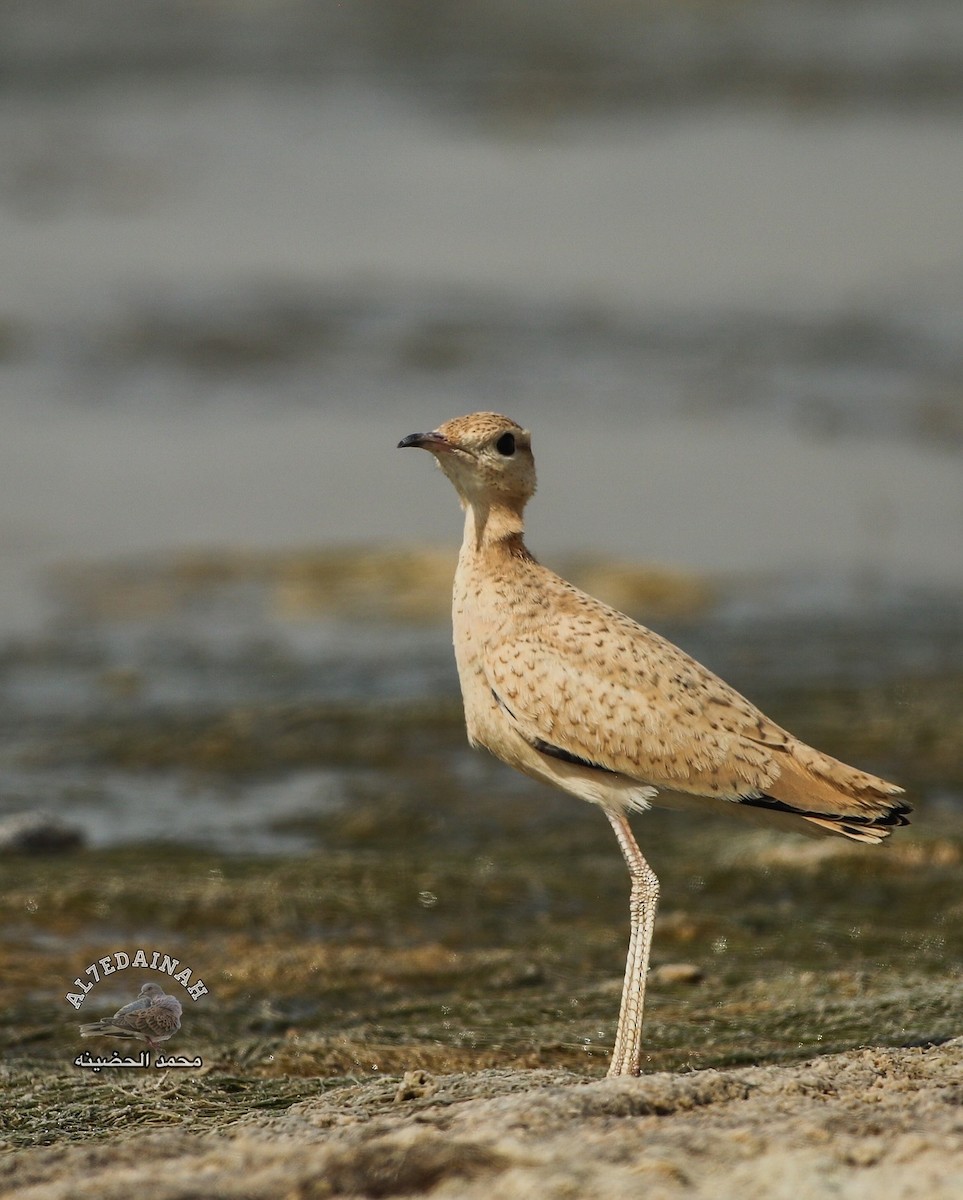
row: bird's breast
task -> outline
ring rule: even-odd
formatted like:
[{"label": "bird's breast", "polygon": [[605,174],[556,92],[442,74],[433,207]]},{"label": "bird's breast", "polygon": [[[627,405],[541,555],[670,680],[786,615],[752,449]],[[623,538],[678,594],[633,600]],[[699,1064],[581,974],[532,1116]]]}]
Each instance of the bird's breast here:
[{"label": "bird's breast", "polygon": [[456,574],[453,595],[452,620],[454,651],[463,700],[468,737],[472,744],[486,748],[498,757],[515,765],[520,741],[492,693],[489,672],[486,667],[506,633],[505,626],[506,613],[513,611],[511,603],[499,585],[462,562]]}]

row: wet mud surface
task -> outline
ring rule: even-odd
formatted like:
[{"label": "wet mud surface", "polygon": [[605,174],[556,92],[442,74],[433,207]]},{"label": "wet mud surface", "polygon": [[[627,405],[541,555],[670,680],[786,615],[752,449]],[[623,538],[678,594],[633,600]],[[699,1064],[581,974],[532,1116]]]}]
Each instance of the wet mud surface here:
[{"label": "wet mud surface", "polygon": [[[187,588],[182,569],[157,561],[132,592],[128,570],[103,569],[99,590],[60,581],[63,620],[43,637],[7,645],[1,699],[5,811],[41,807],[81,831],[84,847],[63,853],[0,856],[0,941],[4,1106],[0,1124],[11,1183],[35,1182],[38,1197],[59,1195],[58,1163],[83,1163],[91,1186],[110,1196],[114,1172],[164,1170],[174,1197],[188,1194],[177,1172],[216,1163],[218,1194],[267,1194],[283,1185],[302,1195],[471,1194],[472,1180],[499,1178],[510,1196],[518,1173],[561,1171],[569,1187],[582,1168],[563,1151],[572,1127],[596,1147],[600,1177],[584,1195],[616,1194],[634,1121],[659,1124],[632,1171],[654,1172],[666,1196],[696,1186],[692,1138],[715,1146],[722,1129],[740,1131],[727,1154],[765,1142],[760,1097],[775,1087],[782,1118],[811,1121],[778,1154],[822,1156],[832,1121],[847,1125],[824,1170],[866,1178],[896,1153],[929,1162],[936,1135],[906,1113],[895,1143],[868,1116],[870,1099],[839,1084],[867,1067],[884,1102],[908,1089],[949,1131],[940,1144],[944,1175],[959,1150],[952,1098],[960,1057],[944,1045],[959,1033],[963,918],[958,884],[963,848],[960,620],[952,604],[805,619],[798,615],[747,624],[736,601],[681,578],[676,616],[663,579],[657,602],[660,626],[725,672],[777,718],[824,749],[904,782],[917,809],[912,826],[878,849],[775,833],[737,819],[652,811],[634,822],[663,886],[648,1001],[643,1081],[602,1084],[617,1013],[627,922],[627,877],[607,825],[591,807],[534,785],[466,746],[446,630],[427,616],[413,625],[402,593],[399,621],[358,623],[317,612],[317,589],[297,621],[273,608],[290,563],[209,573]],[[203,1061],[196,1071],[82,1070],[78,1022],[108,1015],[158,972],[131,969],[100,980],[77,1011],[65,999],[91,963],[137,949],[169,955],[209,990],[196,1001],[165,977],[186,1008],[171,1051]],[[473,1130],[444,1151],[436,1134],[455,1114]],[[653,1088],[688,1094],[704,1080],[709,1100],[646,1101]],[[258,1164],[256,1185],[237,1176],[239,1155]],[[283,1163],[263,1137],[299,1147]],[[758,1088],[740,1068],[766,1062]],[[917,1072],[939,1060],[947,1066],[921,1082]],[[798,658],[772,655],[806,638]]]}]

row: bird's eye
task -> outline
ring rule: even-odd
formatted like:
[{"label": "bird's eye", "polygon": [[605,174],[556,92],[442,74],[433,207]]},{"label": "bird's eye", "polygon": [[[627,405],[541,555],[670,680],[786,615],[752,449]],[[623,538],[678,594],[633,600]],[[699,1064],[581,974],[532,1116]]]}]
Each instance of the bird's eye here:
[{"label": "bird's eye", "polygon": [[514,434],[506,433],[499,438],[495,444],[499,453],[505,456],[510,456],[514,454],[516,446]]}]

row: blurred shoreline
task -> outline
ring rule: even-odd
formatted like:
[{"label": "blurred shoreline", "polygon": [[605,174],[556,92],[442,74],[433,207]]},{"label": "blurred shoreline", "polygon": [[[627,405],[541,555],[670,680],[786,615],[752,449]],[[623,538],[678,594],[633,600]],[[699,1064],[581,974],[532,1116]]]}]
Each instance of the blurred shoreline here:
[{"label": "blurred shoreline", "polygon": [[392,451],[398,437],[474,408],[504,410],[533,428],[542,488],[531,509],[531,546],[548,560],[573,552],[660,564],[706,575],[835,579],[856,597],[963,585],[963,364],[958,333],[963,305],[963,148],[949,111],[689,109],[668,117],[637,112],[518,129],[453,124],[357,79],[319,87],[271,79],[118,82],[110,77],[66,107],[61,93],[23,95],[0,111],[0,231],[7,268],[0,274],[0,378],[5,408],[0,457],[0,630],[33,627],[51,613],[38,598],[43,570],[60,562],[196,549],[457,542],[460,517],[441,483]]},{"label": "blurred shoreline", "polygon": [[767,0],[751,3],[716,0],[711,6],[644,0],[629,5],[588,0],[477,0],[469,6],[426,0],[390,0],[386,3],[321,5],[301,0],[177,7],[175,20],[166,0],[142,0],[135,11],[121,0],[86,0],[77,6],[39,0],[32,4],[7,6],[0,14],[0,67],[9,87],[94,86],[105,77],[188,79],[200,73],[233,79],[388,80],[399,90],[448,111],[532,123],[566,112],[610,113],[620,108],[734,101],[808,105],[849,103],[925,107],[960,101],[963,88],[960,67],[963,21],[954,0],[877,0],[859,4],[804,0]]}]

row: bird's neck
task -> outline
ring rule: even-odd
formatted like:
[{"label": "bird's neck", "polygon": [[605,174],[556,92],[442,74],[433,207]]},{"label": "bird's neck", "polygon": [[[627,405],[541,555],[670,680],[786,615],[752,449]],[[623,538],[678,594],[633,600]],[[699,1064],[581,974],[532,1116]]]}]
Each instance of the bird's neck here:
[{"label": "bird's neck", "polygon": [[528,554],[523,541],[524,523],[521,509],[510,505],[475,502],[466,505],[466,519],[462,552],[473,557],[490,553],[506,552],[515,556]]}]

